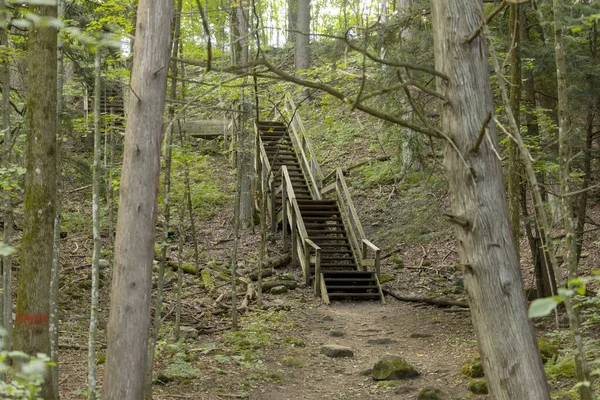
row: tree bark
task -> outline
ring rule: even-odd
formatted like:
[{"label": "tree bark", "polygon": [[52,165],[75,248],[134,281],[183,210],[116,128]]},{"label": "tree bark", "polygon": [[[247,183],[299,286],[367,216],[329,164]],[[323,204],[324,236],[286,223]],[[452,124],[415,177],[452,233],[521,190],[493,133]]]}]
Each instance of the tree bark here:
[{"label": "tree bark", "polygon": [[288,23],[287,42],[294,44],[296,40],[296,35],[298,15],[298,6],[299,0],[287,0],[287,4],[288,8],[287,13],[288,19]]},{"label": "tree bark", "polygon": [[[49,316],[50,310],[50,285],[53,254],[53,236],[56,195],[56,163],[57,45],[57,29],[49,25],[31,27],[29,34],[27,77],[27,131],[25,193],[24,228],[21,250],[22,260],[18,282],[15,327],[15,349],[33,355],[40,353],[50,354]],[[41,17],[57,18],[57,5],[31,5],[31,12]],[[59,398],[51,381],[52,374],[48,374],[42,386],[41,397],[50,400]]]},{"label": "tree bark", "polygon": [[297,27],[295,49],[295,67],[297,75],[301,77],[306,77],[306,70],[308,70],[310,65],[310,52],[309,48],[310,36],[310,0],[297,0]]},{"label": "tree bark", "polygon": [[[0,258],[0,263],[2,274],[2,293],[0,299],[0,314],[1,312],[0,324],[7,330],[4,340],[5,349],[9,351],[12,349],[12,284],[12,256],[8,255]],[[1,67],[2,91],[2,129],[4,132],[4,147],[2,150],[3,157],[0,166],[7,167],[10,165],[12,158],[11,115],[10,94],[10,67],[8,59],[8,55],[4,55]],[[10,246],[12,242],[13,226],[14,219],[13,214],[12,194],[10,190],[2,190],[0,199],[4,208],[3,213],[4,221],[3,242]],[[0,28],[0,43],[8,52],[9,46],[7,28]],[[5,1],[1,0],[0,5],[1,18],[4,26],[7,22],[6,12],[7,12]]]},{"label": "tree bark", "polygon": [[94,99],[94,147],[92,203],[93,235],[92,277],[90,322],[88,350],[88,399],[95,400],[97,395],[96,388],[96,345],[98,314],[99,290],[99,264],[101,249],[100,222],[100,180],[102,179],[101,166],[101,118],[100,105],[102,94],[101,61],[101,46],[97,47],[95,57],[95,76]]},{"label": "tree bark", "polygon": [[442,108],[442,129],[451,142],[446,144],[445,166],[449,176],[450,191],[452,195],[452,213],[465,219],[467,223],[456,228],[467,296],[491,397],[497,400],[535,399],[546,400],[550,398],[542,363],[534,336],[532,325],[527,316],[526,300],[523,291],[521,274],[509,221],[501,168],[492,146],[497,146],[494,124],[489,124],[486,128],[492,142],[485,140],[476,152],[475,145],[488,115],[494,111],[489,75],[488,61],[483,38],[479,37],[468,45],[464,40],[482,23],[473,0],[431,0],[434,32],[435,69],[449,76],[447,82],[438,77],[438,90],[450,100]]},{"label": "tree bark", "polygon": [[126,129],[120,195],[120,203],[117,220],[115,248],[115,259],[111,292],[111,306],[107,332],[108,342],[102,400],[142,399],[144,395],[148,353],[148,337],[150,325],[150,306],[152,269],[157,211],[157,196],[164,109],[169,58],[171,19],[173,12],[173,2],[166,0],[158,1],[140,0],[137,11],[136,36],[128,102],[128,121]]}]

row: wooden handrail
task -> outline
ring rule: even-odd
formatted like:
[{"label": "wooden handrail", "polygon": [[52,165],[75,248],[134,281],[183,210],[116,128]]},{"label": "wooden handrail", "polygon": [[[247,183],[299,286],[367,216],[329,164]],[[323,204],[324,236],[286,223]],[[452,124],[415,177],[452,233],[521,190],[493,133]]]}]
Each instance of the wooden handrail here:
[{"label": "wooden handrail", "polygon": [[358,216],[356,209],[352,200],[341,168],[337,168],[336,177],[340,183],[351,215],[354,223],[359,233],[361,240],[366,238],[365,234]]}]

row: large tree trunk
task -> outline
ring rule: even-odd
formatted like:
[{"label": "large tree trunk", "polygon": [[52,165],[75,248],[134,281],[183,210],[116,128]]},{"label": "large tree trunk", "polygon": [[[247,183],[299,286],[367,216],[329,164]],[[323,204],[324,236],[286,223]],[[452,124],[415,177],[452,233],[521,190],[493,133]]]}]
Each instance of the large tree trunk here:
[{"label": "large tree trunk", "polygon": [[297,26],[298,32],[296,33],[295,56],[295,68],[298,74],[303,77],[306,77],[306,71],[310,65],[310,53],[309,49],[310,33],[310,0],[298,0],[297,5],[298,10],[297,17]]},{"label": "large tree trunk", "polygon": [[[53,254],[53,235],[56,195],[56,142],[57,36],[56,28],[47,24],[35,26],[29,31],[27,89],[27,131],[24,228],[21,250],[22,260],[18,281],[15,327],[15,349],[33,355],[40,353],[50,354],[49,316],[50,310],[50,285]],[[57,18],[57,5],[36,5],[31,7],[31,12],[41,17]],[[57,399],[58,395],[51,381],[52,374],[48,374],[43,384],[41,397],[47,400]]]},{"label": "large tree trunk", "polygon": [[[434,32],[434,49],[436,69],[449,77],[448,81],[438,78],[438,88],[449,100],[442,108],[442,130],[453,141],[446,146],[445,166],[448,171],[453,213],[462,223],[456,230],[464,273],[466,291],[491,398],[498,400],[530,399],[550,399],[540,355],[537,348],[532,325],[528,318],[519,265],[510,226],[500,163],[488,141],[484,140],[478,151],[473,151],[487,115],[494,112],[491,90],[487,55],[482,36],[469,44],[464,40],[482,23],[473,0],[431,0]],[[487,129],[493,143],[497,146],[494,125],[490,124]]]},{"label": "large tree trunk", "polygon": [[111,295],[111,306],[107,332],[108,343],[102,400],[142,399],[144,395],[145,373],[147,365],[150,316],[151,281],[157,211],[157,196],[164,108],[169,60],[170,32],[173,2],[169,0],[154,1],[140,0],[137,12],[136,37],[128,103],[128,121],[126,129],[120,195],[120,202],[116,228],[115,257]]}]

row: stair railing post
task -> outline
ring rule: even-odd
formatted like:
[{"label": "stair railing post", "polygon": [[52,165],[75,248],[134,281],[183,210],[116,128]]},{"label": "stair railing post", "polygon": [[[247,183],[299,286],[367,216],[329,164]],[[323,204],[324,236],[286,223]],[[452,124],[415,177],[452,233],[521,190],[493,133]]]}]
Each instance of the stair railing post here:
[{"label": "stair railing post", "polygon": [[380,250],[376,250],[375,253],[375,271],[378,278],[379,280],[380,278],[380,262],[381,252]]},{"label": "stair railing post", "polygon": [[290,210],[292,218],[292,226],[291,230],[292,232],[291,238],[292,256],[292,265],[293,267],[297,267],[298,263],[297,244],[297,235],[298,237],[297,228],[297,217],[293,209],[291,210]]},{"label": "stair railing post", "polygon": [[319,296],[321,285],[321,269],[320,267],[321,251],[322,250],[318,249],[315,252],[315,288],[314,292],[317,297]]},{"label": "stair railing post", "polygon": [[307,286],[310,284],[310,246],[303,239],[302,243],[304,251],[305,263],[305,269],[304,273],[305,277],[305,282]]},{"label": "stair railing post", "polygon": [[360,256],[361,260],[361,268],[366,271],[366,267],[363,266],[363,262],[362,261],[367,258],[368,250],[368,248],[366,244],[363,240],[363,238],[361,238],[362,248]]},{"label": "stair railing post", "polygon": [[[289,237],[287,229],[288,225],[288,221],[287,198],[287,189],[282,175],[282,201],[281,205],[282,209],[282,224],[283,238],[284,248],[287,249],[289,244]],[[276,228],[276,222],[272,224],[274,231]],[[274,213],[276,213],[276,209],[274,207]],[[273,220],[276,221],[276,215]],[[275,202],[273,199],[273,205]]]}]

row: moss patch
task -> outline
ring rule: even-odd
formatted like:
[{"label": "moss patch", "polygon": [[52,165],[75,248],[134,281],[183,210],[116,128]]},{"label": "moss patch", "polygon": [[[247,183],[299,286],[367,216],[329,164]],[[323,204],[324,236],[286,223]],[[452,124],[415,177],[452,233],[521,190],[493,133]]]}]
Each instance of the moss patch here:
[{"label": "moss patch", "polygon": [[473,378],[480,378],[484,377],[484,372],[482,363],[480,358],[478,357],[469,360],[463,364],[461,371],[463,375]]}]

